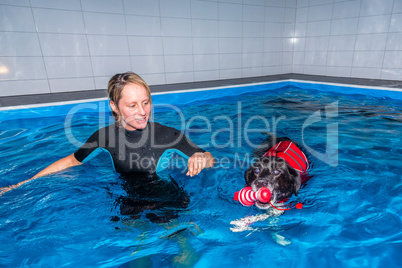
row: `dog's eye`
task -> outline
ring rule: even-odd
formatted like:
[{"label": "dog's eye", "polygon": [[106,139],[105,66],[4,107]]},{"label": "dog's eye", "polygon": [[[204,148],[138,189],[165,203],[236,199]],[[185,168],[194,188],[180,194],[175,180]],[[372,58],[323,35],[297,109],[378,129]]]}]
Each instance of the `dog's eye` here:
[{"label": "dog's eye", "polygon": [[280,173],[280,171],[276,170],[275,170],[272,172],[276,175],[279,175]]},{"label": "dog's eye", "polygon": [[255,174],[256,172],[258,174],[260,171],[257,167],[255,170]]}]

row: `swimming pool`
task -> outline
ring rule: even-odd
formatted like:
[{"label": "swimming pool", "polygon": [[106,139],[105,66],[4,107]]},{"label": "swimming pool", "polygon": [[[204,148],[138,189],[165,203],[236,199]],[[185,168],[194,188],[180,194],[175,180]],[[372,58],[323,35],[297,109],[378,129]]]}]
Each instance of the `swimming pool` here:
[{"label": "swimming pool", "polygon": [[[170,267],[180,263],[197,267],[312,267],[401,267],[402,233],[401,179],[402,93],[395,91],[364,89],[348,86],[282,81],[282,82],[153,96],[155,108],[153,114],[154,120],[186,132],[194,142],[212,153],[218,161],[216,167],[193,178],[186,178],[181,167],[167,171],[191,199],[188,208],[181,211],[178,218],[167,225],[150,222],[144,215],[135,221],[120,214],[119,200],[127,195],[125,183],[112,168],[108,155],[102,154],[85,165],[35,180],[0,197],[0,265],[7,267]],[[97,129],[112,122],[105,100],[23,109],[0,111],[0,157],[2,178],[0,187],[11,185],[32,176],[50,163],[71,153]],[[254,207],[244,207],[232,200],[233,193],[244,186],[243,172],[252,161],[252,149],[264,139],[264,130],[290,137],[307,147],[312,161],[310,173],[313,177],[294,199],[304,204],[303,210],[290,210],[281,215],[272,212],[264,213]],[[233,222],[249,217],[266,215],[263,219],[238,230]]]}]

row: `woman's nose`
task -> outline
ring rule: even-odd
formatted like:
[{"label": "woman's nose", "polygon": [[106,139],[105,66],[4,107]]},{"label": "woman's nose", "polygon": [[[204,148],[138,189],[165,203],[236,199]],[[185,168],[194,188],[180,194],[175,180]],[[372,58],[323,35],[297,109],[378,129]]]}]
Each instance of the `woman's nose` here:
[{"label": "woman's nose", "polygon": [[139,114],[144,115],[145,115],[146,111],[145,113],[145,109],[143,105],[139,105],[139,111],[138,109]]}]

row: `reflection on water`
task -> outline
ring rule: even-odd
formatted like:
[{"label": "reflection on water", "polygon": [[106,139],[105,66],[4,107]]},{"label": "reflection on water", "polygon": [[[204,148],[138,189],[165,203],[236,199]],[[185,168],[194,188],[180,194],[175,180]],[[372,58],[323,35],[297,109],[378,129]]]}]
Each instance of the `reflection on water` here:
[{"label": "reflection on water", "polygon": [[190,199],[186,191],[181,188],[173,178],[168,179],[164,178],[160,178],[155,174],[125,174],[120,177],[124,180],[123,187],[127,194],[118,198],[116,201],[120,206],[120,215],[128,216],[132,219],[140,219],[142,212],[145,212],[145,217],[154,223],[166,223],[178,217],[180,212],[185,210],[188,206]]}]

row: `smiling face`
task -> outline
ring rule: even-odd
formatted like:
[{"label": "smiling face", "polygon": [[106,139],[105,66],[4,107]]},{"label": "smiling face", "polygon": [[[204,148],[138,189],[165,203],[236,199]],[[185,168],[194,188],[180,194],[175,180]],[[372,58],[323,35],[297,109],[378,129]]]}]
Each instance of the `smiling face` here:
[{"label": "smiling face", "polygon": [[121,93],[121,97],[117,104],[112,101],[110,103],[112,109],[115,113],[119,115],[121,122],[122,126],[126,129],[132,131],[138,129],[144,129],[147,125],[148,120],[151,112],[151,101],[148,93],[144,86],[139,84],[129,83],[124,86],[124,87]]}]

